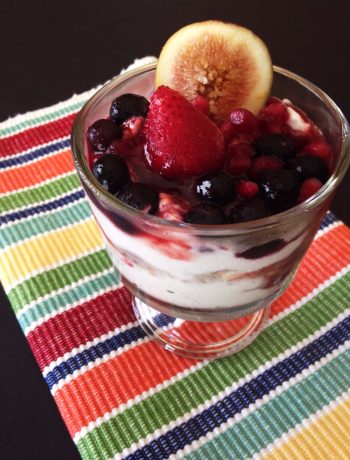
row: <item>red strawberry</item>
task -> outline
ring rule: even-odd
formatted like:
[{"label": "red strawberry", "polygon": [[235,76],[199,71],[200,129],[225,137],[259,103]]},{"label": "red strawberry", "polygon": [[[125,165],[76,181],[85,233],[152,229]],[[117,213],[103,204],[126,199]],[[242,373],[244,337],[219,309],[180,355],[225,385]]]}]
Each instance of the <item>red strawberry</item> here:
[{"label": "red strawberry", "polygon": [[224,139],[222,134],[214,123],[205,115],[197,109],[179,93],[165,86],[160,86],[153,94],[150,100],[150,106],[145,125],[146,145],[147,149],[146,158],[151,169],[157,172],[167,179],[189,177],[219,170],[224,160]]},{"label": "red strawberry", "polygon": [[202,112],[206,115],[209,116],[209,112],[210,110],[209,105],[209,101],[205,97],[201,95],[197,95],[191,102],[197,110],[201,111]]}]

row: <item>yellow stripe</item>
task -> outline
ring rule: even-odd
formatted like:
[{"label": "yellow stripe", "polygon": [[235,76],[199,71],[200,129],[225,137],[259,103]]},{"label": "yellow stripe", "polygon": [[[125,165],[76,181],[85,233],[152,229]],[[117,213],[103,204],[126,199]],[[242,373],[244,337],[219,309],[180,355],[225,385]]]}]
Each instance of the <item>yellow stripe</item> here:
[{"label": "yellow stripe", "polygon": [[42,234],[32,239],[17,244],[3,251],[0,255],[0,274],[2,283],[6,289],[11,287],[22,278],[61,263],[68,259],[79,256],[81,254],[93,250],[102,244],[102,239],[95,220],[91,217],[89,220],[42,235]]},{"label": "yellow stripe", "polygon": [[334,460],[350,458],[350,395],[335,407],[328,410],[325,414],[321,416],[304,428],[294,434],[285,441],[281,443],[273,450],[266,454],[259,457],[262,460],[294,460],[306,459],[311,460],[330,459]]}]

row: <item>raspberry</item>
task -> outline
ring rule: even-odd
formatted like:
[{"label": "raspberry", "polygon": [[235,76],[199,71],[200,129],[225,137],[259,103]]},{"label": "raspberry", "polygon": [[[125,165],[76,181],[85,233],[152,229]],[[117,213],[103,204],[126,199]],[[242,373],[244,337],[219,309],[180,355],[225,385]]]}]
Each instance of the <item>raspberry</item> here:
[{"label": "raspberry", "polygon": [[247,173],[251,167],[252,161],[251,159],[240,155],[236,155],[230,158],[229,158],[226,164],[226,171],[231,174],[235,175],[239,175]]},{"label": "raspberry", "polygon": [[226,154],[229,156],[234,156],[238,155],[242,157],[249,158],[251,159],[254,155],[254,149],[251,144],[243,143],[240,143],[236,144],[229,144],[226,149]]},{"label": "raspberry", "polygon": [[309,178],[304,181],[301,186],[298,197],[298,203],[301,203],[309,198],[314,195],[317,191],[321,189],[323,185],[318,179],[314,178]]},{"label": "raspberry", "polygon": [[209,116],[209,102],[205,97],[201,95],[197,95],[191,102],[195,108],[203,113],[208,116]]},{"label": "raspberry", "polygon": [[219,129],[222,133],[226,144],[228,144],[232,141],[234,134],[234,128],[231,122],[229,121],[224,121],[219,124]]},{"label": "raspberry", "polygon": [[287,121],[288,117],[288,111],[286,105],[280,100],[276,98],[272,97],[268,102],[266,106],[262,109],[258,115],[258,118],[263,121],[266,128],[267,132],[279,134],[285,131],[285,125]]},{"label": "raspberry", "polygon": [[316,142],[310,143],[303,147],[303,153],[308,153],[308,154],[316,156],[326,161],[330,158],[332,151],[330,145],[325,142],[319,141],[321,142]]},{"label": "raspberry", "polygon": [[255,136],[259,132],[260,126],[259,121],[255,115],[248,110],[243,108],[240,108],[233,111],[230,115],[230,120],[234,128],[234,133],[237,135],[242,135],[247,134]]},{"label": "raspberry", "polygon": [[259,188],[257,184],[255,182],[244,180],[240,180],[237,187],[237,192],[241,197],[246,199],[250,199],[256,196],[258,192]]},{"label": "raspberry", "polygon": [[282,168],[284,163],[278,158],[274,156],[266,155],[262,156],[254,159],[250,168],[249,175],[254,179],[260,179],[266,172],[271,171],[276,171]]}]

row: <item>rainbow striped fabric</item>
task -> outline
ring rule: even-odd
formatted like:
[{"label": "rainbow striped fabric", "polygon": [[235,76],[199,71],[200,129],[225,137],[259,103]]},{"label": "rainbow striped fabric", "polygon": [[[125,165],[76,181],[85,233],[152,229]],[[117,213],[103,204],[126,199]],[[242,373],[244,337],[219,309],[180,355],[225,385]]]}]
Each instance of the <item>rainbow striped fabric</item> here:
[{"label": "rainbow striped fabric", "polygon": [[133,316],[128,292],[122,287],[103,246],[102,240],[74,170],[69,144],[69,136],[75,113],[93,92],[88,92],[49,108],[19,116],[0,124],[0,277],[25,335],[71,435],[84,460],[130,459],[309,459],[350,458],[350,229],[328,213],[291,286],[273,305],[269,322],[259,337],[250,347],[231,357],[213,361],[196,361],[178,357],[163,350],[145,335]]}]

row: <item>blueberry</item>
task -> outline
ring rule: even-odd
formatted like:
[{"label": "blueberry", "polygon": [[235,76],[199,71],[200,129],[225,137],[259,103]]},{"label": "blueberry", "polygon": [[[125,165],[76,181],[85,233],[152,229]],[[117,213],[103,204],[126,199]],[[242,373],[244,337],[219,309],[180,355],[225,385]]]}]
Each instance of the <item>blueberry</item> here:
[{"label": "blueberry", "polygon": [[289,136],[281,134],[264,134],[253,143],[257,156],[264,155],[273,155],[286,161],[292,158],[296,152],[296,147],[295,143]]},{"label": "blueberry", "polygon": [[295,204],[297,199],[301,183],[301,181],[297,173],[292,170],[283,169],[276,171],[270,171],[266,173],[260,182],[260,193],[262,198],[277,212],[282,211]]},{"label": "blueberry", "polygon": [[232,223],[248,222],[248,221],[260,219],[267,217],[271,215],[271,213],[264,201],[257,197],[252,200],[246,203],[239,204],[232,209],[229,215],[229,221]]},{"label": "blueberry", "polygon": [[115,194],[129,179],[129,174],[127,166],[125,162],[121,157],[113,155],[104,155],[94,163],[92,171],[94,176],[105,189],[110,193]]},{"label": "blueberry", "polygon": [[313,177],[319,179],[323,183],[327,180],[328,176],[328,168],[325,162],[320,158],[316,156],[305,154],[300,155],[291,160],[288,164],[288,168],[296,172],[302,180],[308,179]]},{"label": "blueberry", "polygon": [[223,209],[215,205],[207,203],[202,203],[191,208],[187,215],[185,217],[185,222],[194,224],[213,225],[227,224],[227,219],[223,210]]},{"label": "blueberry", "polygon": [[159,194],[153,189],[147,185],[140,183],[134,183],[130,182],[125,185],[117,192],[116,197],[128,205],[134,208],[150,214],[154,214],[158,210],[159,200]]},{"label": "blueberry", "polygon": [[122,129],[112,121],[108,119],[99,119],[89,127],[87,133],[89,142],[92,148],[96,151],[105,151],[111,143],[114,140],[122,137]]},{"label": "blueberry", "polygon": [[207,174],[198,179],[195,185],[195,192],[198,198],[204,201],[208,201],[220,205],[224,205],[230,202],[234,198],[235,190],[234,182],[232,178],[227,175],[223,173],[218,173],[216,174]]},{"label": "blueberry", "polygon": [[111,105],[110,112],[110,116],[113,121],[119,125],[128,119],[134,116],[139,117],[146,117],[149,107],[149,103],[147,99],[142,96],[130,93],[126,93],[114,99]]}]

